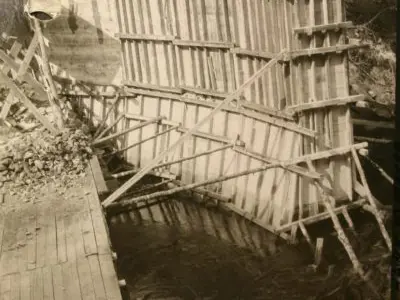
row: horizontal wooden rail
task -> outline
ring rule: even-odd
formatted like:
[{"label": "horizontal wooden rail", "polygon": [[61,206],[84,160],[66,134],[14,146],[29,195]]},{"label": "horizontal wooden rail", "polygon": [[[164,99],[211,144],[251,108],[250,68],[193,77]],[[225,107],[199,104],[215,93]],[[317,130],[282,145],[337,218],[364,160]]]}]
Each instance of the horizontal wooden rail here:
[{"label": "horizontal wooden rail", "polygon": [[[199,131],[195,131],[192,135],[196,137],[197,137],[213,141],[224,143],[230,143],[233,141],[228,138],[223,136],[218,136],[213,134],[205,133]],[[178,130],[177,131],[185,134],[186,133],[191,129],[185,128],[178,128]]]},{"label": "horizontal wooden rail", "polygon": [[132,127],[126,129],[120,132],[118,132],[110,136],[105,137],[97,140],[92,143],[92,146],[96,146],[105,142],[107,142],[125,134],[130,132],[141,128],[145,126],[159,122],[164,117],[158,117],[151,119],[151,120],[140,123]]},{"label": "horizontal wooden rail", "polygon": [[313,26],[302,27],[298,28],[294,28],[293,31],[296,34],[305,34],[310,35],[313,33],[318,32],[322,32],[332,30],[348,29],[353,28],[355,27],[353,23],[350,21],[346,22],[341,22],[337,23],[325,24]]},{"label": "horizontal wooden rail", "polygon": [[355,95],[353,96],[336,98],[323,100],[314,101],[307,103],[290,106],[285,109],[288,113],[296,113],[304,111],[318,109],[335,106],[340,106],[365,100],[365,96],[363,95]]},{"label": "horizontal wooden rail", "polygon": [[380,121],[376,121],[360,119],[352,119],[353,126],[354,125],[363,126],[379,128],[388,129],[395,129],[395,122]]},{"label": "horizontal wooden rail", "polygon": [[263,51],[252,50],[248,49],[238,48],[233,48],[231,51],[231,53],[244,56],[254,57],[267,59],[271,59],[275,57],[276,55],[276,53],[269,52]]},{"label": "horizontal wooden rail", "polygon": [[253,75],[234,92],[228,97],[214,108],[209,114],[192,127],[189,131],[185,133],[172,145],[167,149],[161,153],[156,157],[146,166],[139,172],[126,182],[118,189],[111,194],[102,204],[105,208],[116,200],[123,194],[133,185],[138,182],[141,178],[158,164],[161,160],[165,158],[168,154],[176,149],[189,139],[192,135],[195,132],[205,124],[211,120],[223,107],[231,102],[239,96],[244,90],[250,86],[265,73],[265,71],[275,64],[281,56],[279,54],[276,58],[271,60]]},{"label": "horizontal wooden rail", "polygon": [[[166,171],[151,171],[146,174],[149,175],[154,176],[170,180],[176,180],[177,178],[178,177],[174,174],[170,172]],[[133,169],[135,170],[130,170],[107,176],[106,175],[106,179],[116,179],[124,177],[138,173],[141,170],[139,169]]]},{"label": "horizontal wooden rail", "polygon": [[[130,120],[143,121],[147,121],[152,119],[152,117],[145,116],[141,115],[126,113],[125,112],[125,117]],[[168,120],[164,116],[162,120],[159,121],[160,125],[175,126],[179,125],[180,123]]]},{"label": "horizontal wooden rail", "polygon": [[303,163],[307,162],[307,160],[315,161],[316,160],[326,159],[335,156],[345,155],[349,153],[354,149],[355,150],[363,149],[368,147],[368,143],[364,142],[365,143],[362,143],[346,146],[336,148],[329,150],[319,152],[312,154],[310,154],[291,159],[290,160],[282,161],[282,165],[286,167],[287,166]]},{"label": "horizontal wooden rail", "polygon": [[[210,191],[205,189],[199,188],[195,188],[190,191],[201,195],[202,195],[206,197],[209,197],[218,201],[224,202],[227,203],[231,202],[232,199],[231,199],[220,194],[215,192]],[[174,188],[177,186],[184,186],[184,182],[183,184],[182,182],[177,180],[173,180],[170,184],[170,185],[174,185],[173,188]]]},{"label": "horizontal wooden rail", "polygon": [[182,94],[183,92],[182,88],[176,87],[161,86],[147,83],[136,82],[134,81],[124,80],[123,79],[122,84],[127,86],[130,87],[134,87],[139,88],[152,90],[177,94]]},{"label": "horizontal wooden rail", "polygon": [[369,47],[369,45],[367,44],[357,45],[347,44],[345,45],[341,45],[326,47],[313,48],[309,49],[296,50],[289,52],[285,55],[285,60],[295,59],[300,57],[318,55],[332,53],[339,53],[341,52],[359,48],[364,47]]},{"label": "horizontal wooden rail", "polygon": [[[283,111],[274,110],[251,102],[240,100],[234,100],[239,102],[242,107],[252,111],[247,111],[242,109],[238,109],[228,105],[224,106],[221,110],[234,113],[241,113],[247,116],[256,118],[258,120],[270,123],[277,123],[271,117],[282,119],[289,121],[294,121],[293,117],[287,113]],[[218,104],[214,102],[204,100],[194,99],[187,97],[174,94],[163,93],[159,92],[140,89],[127,88],[127,90],[136,95],[144,95],[159,98],[169,99],[179,101],[188,104],[198,105],[204,107],[215,108]],[[312,137],[316,136],[315,132],[297,125],[293,122],[287,122],[279,123],[278,119],[279,126],[289,126],[287,129]],[[196,93],[198,90],[200,95],[207,93],[202,89],[190,88],[190,92]],[[186,89],[188,88],[184,87],[182,88]],[[260,113],[255,115],[254,113]]]},{"label": "horizontal wooden rail", "polygon": [[165,42],[171,42],[177,37],[170,35],[150,35],[144,34],[146,35],[140,34],[122,33],[118,33],[114,35],[116,36],[115,37],[123,40],[127,40],[146,41]]},{"label": "horizontal wooden rail", "polygon": [[185,92],[193,93],[199,95],[210,96],[216,98],[222,98],[222,99],[226,98],[229,94],[230,93],[221,92],[209,89],[200,88],[185,86],[181,85],[180,88],[182,88],[184,91]]},{"label": "horizontal wooden rail", "polygon": [[[298,220],[288,224],[281,226],[278,230],[277,228],[277,232],[284,232],[290,230],[293,226],[298,225],[300,224],[298,223],[302,223],[305,225],[315,223],[329,218],[330,216],[329,212],[324,212],[319,214]],[[337,207],[333,209],[334,213],[337,214],[343,213],[344,209],[345,210],[361,207],[367,202],[366,199],[361,199],[356,201],[355,201],[348,204]]]},{"label": "horizontal wooden rail", "polygon": [[354,140],[362,142],[374,143],[383,144],[394,143],[394,140],[389,139],[375,138],[360,136],[354,136]]},{"label": "horizontal wooden rail", "polygon": [[228,49],[233,48],[234,44],[229,42],[209,41],[205,41],[187,40],[175,39],[171,42],[175,45],[183,47],[192,47],[207,48]]}]

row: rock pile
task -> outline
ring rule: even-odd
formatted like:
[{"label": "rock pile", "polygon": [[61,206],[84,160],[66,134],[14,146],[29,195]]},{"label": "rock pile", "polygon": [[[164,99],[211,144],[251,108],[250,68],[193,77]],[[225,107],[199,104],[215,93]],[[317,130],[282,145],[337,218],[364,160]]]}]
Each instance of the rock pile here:
[{"label": "rock pile", "polygon": [[7,185],[7,191],[13,194],[20,193],[24,186],[29,187],[39,186],[51,180],[62,178],[67,180],[85,174],[85,169],[93,151],[90,147],[90,138],[80,129],[66,129],[56,136],[52,135],[43,129],[38,129],[30,133],[21,134],[17,133],[0,147],[0,187]]}]

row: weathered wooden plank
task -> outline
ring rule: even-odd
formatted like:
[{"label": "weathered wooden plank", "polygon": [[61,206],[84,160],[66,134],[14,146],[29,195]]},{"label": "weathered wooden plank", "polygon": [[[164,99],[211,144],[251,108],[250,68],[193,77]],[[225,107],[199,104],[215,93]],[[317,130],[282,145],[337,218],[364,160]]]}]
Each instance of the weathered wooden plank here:
[{"label": "weathered wooden plank", "polygon": [[105,181],[101,167],[97,156],[95,155],[91,158],[90,163],[91,170],[94,178],[97,192],[100,195],[102,195],[109,192],[108,188]]},{"label": "weathered wooden plank", "polygon": [[33,289],[31,283],[31,279],[32,275],[31,274],[35,271],[26,271],[21,273],[21,277],[20,290],[21,294],[20,295],[20,299],[23,300],[32,300],[31,294],[33,291]]},{"label": "weathered wooden plank", "polygon": [[61,265],[62,273],[62,285],[64,289],[63,291],[63,295],[64,299],[73,299],[82,300],[81,290],[80,289],[79,282],[79,278],[77,270],[77,264],[76,260],[71,260],[73,261],[69,261]]},{"label": "weathered wooden plank", "polygon": [[80,287],[82,294],[82,300],[96,300],[96,296],[94,288],[92,279],[92,275],[87,257],[83,257],[78,259],[77,264],[79,279]]},{"label": "weathered wooden plank", "polygon": [[11,297],[11,275],[6,275],[1,277],[0,278],[0,299],[5,300],[9,300]]},{"label": "weathered wooden plank", "polygon": [[125,80],[121,83],[129,87],[133,87],[138,88],[151,90],[155,91],[172,93],[177,94],[182,94],[183,92],[182,88],[155,85],[156,84],[145,83],[137,82],[126,80]]},{"label": "weathered wooden plank", "polygon": [[64,217],[63,215],[57,215],[56,218],[56,225],[57,245],[57,257],[58,263],[63,263],[67,261],[67,257],[66,234],[65,228]]},{"label": "weathered wooden plank", "polygon": [[43,286],[44,288],[43,282],[43,278],[42,269],[43,268],[39,267],[32,271],[31,276],[33,275],[33,277],[31,277],[31,280],[33,280],[32,290],[32,294],[33,294],[32,300],[42,300],[43,298],[44,293]]},{"label": "weathered wooden plank", "polygon": [[89,264],[92,278],[93,286],[95,292],[96,298],[96,300],[108,300],[106,295],[106,291],[104,285],[100,267],[99,260],[97,255],[92,255],[87,257]]},{"label": "weathered wooden plank", "polygon": [[339,106],[346,105],[350,103],[354,103],[359,101],[363,101],[366,97],[363,95],[356,95],[354,96],[344,97],[332,99],[320,100],[315,100],[311,102],[287,107],[286,110],[289,112],[294,112],[292,113],[310,110],[312,110],[324,108],[335,106]]},{"label": "weathered wooden plank", "polygon": [[10,296],[10,300],[20,300],[21,290],[21,273],[17,272],[19,273],[12,274],[11,277],[11,287]]},{"label": "weathered wooden plank", "polygon": [[43,300],[54,300],[54,293],[53,284],[52,271],[51,266],[47,266],[43,268],[42,269],[43,289]]},{"label": "weathered wooden plank", "polygon": [[121,297],[121,293],[119,287],[117,278],[115,275],[115,271],[111,256],[110,254],[105,254],[107,255],[99,255],[99,261],[103,280],[106,292],[107,298],[107,299],[112,300],[119,300]]},{"label": "weathered wooden plank", "polygon": [[311,26],[295,28],[293,28],[293,32],[296,34],[304,34],[311,35],[312,33],[319,32],[323,32],[331,30],[335,30],[336,31],[340,29],[345,29],[354,28],[353,22],[349,21],[347,22],[342,22],[326,24]]},{"label": "weathered wooden plank", "polygon": [[115,37],[123,40],[142,41],[148,41],[167,42],[171,42],[177,37],[170,35],[160,35],[140,34],[135,34],[129,33],[122,32],[115,34]]},{"label": "weathered wooden plank", "polygon": [[230,49],[234,47],[234,44],[229,42],[209,41],[192,40],[174,39],[172,42],[174,45],[182,47],[210,48],[223,49]]},{"label": "weathered wooden plank", "polygon": [[62,273],[62,266],[61,264],[57,264],[57,265],[52,266],[51,269],[52,278],[54,295],[54,300],[64,300],[64,291]]}]

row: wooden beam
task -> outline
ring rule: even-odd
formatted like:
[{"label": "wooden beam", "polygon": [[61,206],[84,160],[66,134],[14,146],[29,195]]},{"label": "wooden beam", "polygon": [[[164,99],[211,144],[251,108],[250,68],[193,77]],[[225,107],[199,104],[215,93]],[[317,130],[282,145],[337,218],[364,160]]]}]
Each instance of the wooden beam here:
[{"label": "wooden beam", "polygon": [[100,139],[107,133],[115,126],[117,125],[120,120],[124,118],[125,116],[124,114],[120,114],[116,120],[109,126],[102,131],[95,139],[95,141]]},{"label": "wooden beam", "polygon": [[105,181],[101,167],[97,156],[95,155],[91,158],[90,163],[90,165],[97,191],[98,195],[103,195],[109,192],[107,185]]},{"label": "wooden beam", "polygon": [[115,154],[123,152],[137,146],[142,144],[143,143],[153,139],[157,137],[165,134],[171,131],[178,129],[179,126],[173,126],[175,127],[171,127],[163,131],[156,134],[133,144],[129,145],[126,147],[116,150],[116,151],[109,154],[106,155],[115,155]]},{"label": "wooden beam", "polygon": [[319,32],[323,32],[331,30],[335,30],[336,31],[341,29],[345,29],[354,28],[354,24],[350,21],[346,22],[341,22],[328,24],[324,24],[320,25],[303,27],[298,28],[294,28],[293,31],[296,34],[304,34],[311,35],[312,33]]},{"label": "wooden beam", "polygon": [[234,44],[229,42],[208,41],[185,40],[178,39],[174,39],[172,43],[177,46],[184,47],[190,47],[207,48],[228,49],[234,48]]},{"label": "wooden beam", "polygon": [[[147,121],[152,119],[152,117],[128,113],[125,113],[125,118],[132,120],[141,121]],[[174,126],[178,126],[179,124],[180,123],[168,120],[164,117],[160,122],[161,125]]]},{"label": "wooden beam", "polygon": [[163,159],[170,153],[179,147],[187,140],[191,137],[194,132],[195,132],[205,124],[209,122],[223,107],[231,102],[239,96],[244,90],[255,82],[259,78],[265,73],[265,71],[275,64],[280,56],[279,54],[276,58],[271,60],[258,71],[254,74],[240,87],[211,111],[209,115],[208,115],[191,128],[188,132],[184,133],[176,142],[167,149],[161,153],[139,172],[126,182],[117,190],[113,193],[103,202],[103,206],[107,207],[122,195],[127,190],[133,185],[139,181],[142,177],[152,169]]},{"label": "wooden beam", "polygon": [[188,92],[200,95],[206,96],[210,96],[216,98],[221,98],[223,99],[230,95],[229,94],[229,93],[215,91],[215,90],[208,89],[195,87],[191,87],[182,85],[180,87],[184,92]]},{"label": "wooden beam", "polygon": [[[324,212],[319,214],[298,220],[288,224],[284,225],[277,229],[277,232],[285,232],[291,230],[291,227],[296,225],[296,226],[302,223],[305,225],[312,224],[329,218],[330,216],[328,212]],[[342,206],[334,208],[333,211],[336,215],[337,214],[343,213],[344,209],[351,209],[358,208],[362,206],[367,202],[365,198],[361,199]]]},{"label": "wooden beam", "polygon": [[301,156],[288,160],[282,162],[283,167],[284,166],[288,166],[307,162],[307,160],[311,160],[312,161],[324,159],[329,158],[333,156],[336,156],[345,155],[349,153],[354,149],[355,150],[363,149],[368,147],[368,143],[364,142],[365,143],[362,143],[346,146],[336,148],[329,150],[319,152],[312,154]]},{"label": "wooden beam", "polygon": [[[223,111],[239,114],[244,114],[244,115],[258,120],[264,122],[287,128],[289,130],[297,132],[310,137],[314,137],[317,135],[313,131],[299,126],[295,123],[293,117],[285,112],[271,109],[252,103],[245,101],[236,100],[243,107],[238,109],[228,105],[222,108]],[[218,104],[214,102],[196,99],[191,99],[187,97],[147,90],[127,88],[131,92],[138,95],[143,95],[157,98],[161,98],[174,100],[189,104],[205,107],[215,108]],[[191,91],[194,92],[198,89],[191,88]],[[285,120],[278,120],[283,119]],[[294,122],[287,122],[292,121]]]},{"label": "wooden beam", "polygon": [[354,96],[345,97],[323,100],[312,100],[311,99],[309,103],[300,104],[292,106],[287,107],[285,110],[289,113],[296,113],[309,110],[312,110],[324,108],[335,106],[341,106],[360,101],[364,101],[365,97],[364,95],[356,95]]},{"label": "wooden beam", "polygon": [[[177,179],[177,175],[174,174],[167,171],[166,172],[162,171],[151,171],[146,174],[149,175],[154,176],[170,180],[175,180]],[[137,174],[140,170],[141,169],[134,169],[136,170],[131,170],[114,174],[111,175],[106,177],[106,179],[113,178],[117,179],[119,178],[128,176],[133,174]]]},{"label": "wooden beam", "polygon": [[368,183],[366,179],[365,174],[358,156],[357,152],[353,149],[352,148],[351,152],[356,168],[360,176],[361,182],[364,188],[366,193],[366,197],[368,200],[370,204],[373,209],[375,217],[379,226],[381,232],[386,243],[386,244],[390,251],[392,251],[392,245],[391,240],[383,222],[377,209],[377,206],[373,199],[372,194],[369,188]]},{"label": "wooden beam", "polygon": [[107,121],[108,117],[110,114],[114,109],[118,102],[120,98],[118,93],[115,98],[107,112],[101,123],[99,124],[98,128],[95,133],[94,136],[95,140],[97,138]]},{"label": "wooden beam", "polygon": [[376,121],[360,119],[352,119],[352,121],[353,125],[360,126],[372,127],[376,128],[391,129],[395,129],[395,123],[393,122],[380,121]]},{"label": "wooden beam", "polygon": [[[192,133],[193,136],[213,141],[224,143],[231,143],[232,141],[228,138],[223,136],[219,136],[212,134],[196,131]],[[190,131],[190,129],[186,128],[178,128],[177,131],[180,132],[184,133],[184,134]]]},{"label": "wooden beam", "polygon": [[39,33],[35,32],[27,51],[22,62],[19,67],[19,69],[16,76],[16,79],[18,82],[27,71],[34,56],[34,55],[39,43],[38,34]]},{"label": "wooden beam", "polygon": [[[202,195],[206,197],[209,197],[218,201],[224,202],[227,203],[231,202],[231,199],[222,195],[218,193],[213,192],[205,189],[199,188],[195,188],[191,190],[193,192]],[[173,186],[174,188],[177,186],[184,186],[184,185],[181,181],[175,180],[173,180],[169,185]]]},{"label": "wooden beam", "polygon": [[363,142],[374,143],[383,144],[394,143],[394,140],[385,139],[379,138],[366,137],[360,136],[354,136],[354,140],[356,141]]},{"label": "wooden beam", "polygon": [[[235,147],[232,149],[236,152],[247,156],[262,162],[270,164],[273,163],[279,163],[279,160],[274,159],[265,157],[257,153],[252,152],[239,147]],[[287,170],[305,177],[315,179],[320,179],[322,175],[322,174],[315,172],[311,172],[308,170],[302,167],[298,166],[288,166],[283,169],[287,169]]]},{"label": "wooden beam", "polygon": [[252,57],[262,58],[267,59],[271,59],[276,56],[276,53],[269,52],[263,51],[252,50],[248,49],[238,48],[232,48],[230,52],[237,55]]},{"label": "wooden beam", "polygon": [[119,33],[115,34],[115,37],[124,40],[143,41],[163,42],[172,42],[177,37],[170,35],[154,35],[140,34],[122,33]]},{"label": "wooden beam", "polygon": [[176,87],[162,86],[146,83],[137,82],[128,80],[124,80],[123,79],[122,84],[125,85],[129,87],[133,87],[138,88],[145,89],[162,92],[172,93],[177,94],[181,94],[183,93],[183,89],[179,87]]},{"label": "wooden beam", "polygon": [[147,121],[143,122],[119,132],[116,133],[112,135],[99,139],[95,140],[92,144],[92,146],[95,146],[114,139],[125,134],[130,132],[141,128],[145,126],[159,122],[164,117],[157,117]]},{"label": "wooden beam", "polygon": [[0,72],[0,82],[2,82],[9,88],[11,92],[13,92],[15,96],[19,98],[22,103],[27,107],[38,120],[42,123],[44,127],[54,134],[57,134],[58,132],[52,125],[48,120],[48,119],[43,116],[36,107],[26,96],[8,76],[1,71]]},{"label": "wooden beam", "polygon": [[300,57],[307,56],[319,55],[331,53],[341,53],[341,52],[364,47],[369,47],[369,45],[368,44],[362,45],[355,45],[347,44],[345,45],[341,45],[326,47],[321,47],[312,49],[296,50],[289,52],[285,55],[285,60],[295,59]]}]

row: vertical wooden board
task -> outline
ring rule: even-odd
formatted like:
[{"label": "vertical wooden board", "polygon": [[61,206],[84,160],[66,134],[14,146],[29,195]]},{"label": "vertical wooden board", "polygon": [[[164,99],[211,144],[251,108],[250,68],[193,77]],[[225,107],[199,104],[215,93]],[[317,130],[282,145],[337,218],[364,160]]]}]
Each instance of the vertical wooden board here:
[{"label": "vertical wooden board", "polygon": [[215,229],[212,222],[211,218],[210,218],[208,210],[202,207],[199,207],[198,209],[199,215],[201,219],[203,227],[203,230],[208,234],[215,237],[216,235]]},{"label": "vertical wooden board", "polygon": [[99,259],[100,267],[104,284],[105,289],[106,291],[107,299],[112,300],[117,300],[121,299],[121,292],[120,292],[118,283],[117,278],[115,275],[115,271],[112,260],[110,255],[99,255]]},{"label": "vertical wooden board", "polygon": [[[154,140],[150,140],[141,144],[140,148],[141,148],[140,152],[141,158],[140,156],[141,161],[140,162],[141,166],[146,165],[153,158],[154,144],[155,146]],[[152,97],[144,96],[143,99],[143,110],[141,114],[147,117],[152,117],[156,114],[155,110],[157,103],[157,99]],[[140,139],[143,140],[150,137],[154,135],[156,131],[154,123],[146,126],[141,129],[141,135]]]},{"label": "vertical wooden board", "polygon": [[28,231],[32,234],[28,237],[26,245],[27,257],[27,268],[30,270],[36,267],[36,251],[37,247],[36,242],[37,241],[35,232],[33,232],[33,228],[37,227],[36,226],[37,214],[37,207],[35,206],[31,206],[32,210],[32,214],[30,215],[31,219],[31,227]]},{"label": "vertical wooden board", "polygon": [[81,232],[83,239],[84,247],[84,251],[86,255],[89,255],[97,253],[97,249],[95,235],[93,226],[92,217],[89,211],[87,210],[82,213],[81,226]]},{"label": "vertical wooden board", "polygon": [[153,222],[162,223],[166,222],[165,221],[162,210],[161,210],[160,206],[161,204],[159,203],[154,205],[153,205],[148,208],[151,212],[151,217]]},{"label": "vertical wooden board", "polygon": [[80,287],[80,288],[82,295],[82,300],[94,300],[96,299],[95,295],[95,291],[93,285],[92,276],[88,259],[87,257],[82,257],[78,259],[77,264],[77,268]]},{"label": "vertical wooden board", "polygon": [[111,252],[110,251],[110,247],[107,233],[102,213],[100,210],[96,210],[91,212],[93,225],[95,233],[97,248],[99,254],[103,254]]},{"label": "vertical wooden board", "polygon": [[[257,199],[258,180],[260,176],[260,172],[248,175],[247,187],[246,192],[246,200],[244,203],[243,209],[247,212],[253,215],[255,208],[257,204],[256,197]],[[256,160],[252,159],[250,159],[249,169],[252,169],[257,168],[262,166],[263,164]]]},{"label": "vertical wooden board", "polygon": [[55,265],[51,267],[52,281],[53,284],[54,300],[63,300],[63,292],[62,273],[62,266],[60,263],[59,265]]},{"label": "vertical wooden board", "polygon": [[218,210],[213,210],[211,211],[214,222],[214,226],[215,226],[219,236],[222,241],[228,242],[232,242],[230,235],[228,231],[229,230],[226,226],[224,219],[224,216],[222,212]]},{"label": "vertical wooden board", "polygon": [[[207,177],[209,166],[207,166],[207,157],[205,156],[201,156],[195,159],[196,165],[196,169],[192,171],[196,172],[195,173],[195,181],[202,181],[206,179]],[[198,138],[196,142],[195,154],[196,153],[201,153],[207,151],[209,147],[208,148],[209,143],[207,140]],[[209,108],[202,107],[198,107],[198,120],[200,120],[207,116],[209,114],[210,110]],[[202,126],[202,128],[198,131],[206,132],[207,129],[210,128],[210,124],[204,124],[209,126]]]},{"label": "vertical wooden board", "polygon": [[[193,127],[196,123],[197,114],[197,110],[195,105],[186,105],[186,112],[185,116],[186,120],[185,124],[185,128],[189,129]],[[189,160],[182,163],[182,180],[184,183],[188,183],[192,182],[193,166],[193,160]],[[183,145],[183,153],[182,157],[185,157],[193,155],[195,148],[195,141],[199,138],[193,137],[186,141]]]}]

